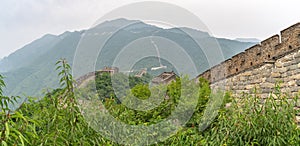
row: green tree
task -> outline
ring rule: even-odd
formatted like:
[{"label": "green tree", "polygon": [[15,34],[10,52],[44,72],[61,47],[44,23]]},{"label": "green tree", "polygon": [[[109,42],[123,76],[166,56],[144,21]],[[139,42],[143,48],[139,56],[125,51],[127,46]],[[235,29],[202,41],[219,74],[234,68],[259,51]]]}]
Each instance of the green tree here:
[{"label": "green tree", "polygon": [[139,84],[141,85],[137,85],[131,89],[132,92],[135,97],[142,99],[146,99],[150,97],[151,95],[151,91],[149,89],[148,85]]},{"label": "green tree", "polygon": [[0,75],[0,116],[1,114],[0,122],[1,126],[0,127],[0,143],[3,145],[26,145],[30,144],[30,141],[38,138],[38,136],[35,130],[35,126],[37,125],[37,122],[27,116],[23,115],[22,110],[20,110],[20,109],[22,105],[14,111],[11,110],[10,107],[17,106],[18,99],[20,99],[20,97],[8,97],[3,95],[3,89],[5,86],[2,75]]}]

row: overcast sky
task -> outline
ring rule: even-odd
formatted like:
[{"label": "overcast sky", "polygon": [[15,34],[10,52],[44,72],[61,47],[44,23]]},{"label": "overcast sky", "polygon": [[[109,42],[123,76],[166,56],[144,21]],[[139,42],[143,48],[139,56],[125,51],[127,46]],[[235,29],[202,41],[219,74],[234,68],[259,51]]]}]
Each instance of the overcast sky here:
[{"label": "overcast sky", "polygon": [[[6,56],[34,40],[46,34],[60,34],[66,31],[70,31],[86,29],[93,25],[97,19],[116,8],[135,2],[141,2],[141,0],[62,0],[0,0],[0,58]],[[174,4],[186,9],[199,17],[209,29],[214,36],[228,38],[257,38],[262,40],[270,36],[291,25],[300,21],[300,0],[160,0],[160,1]]]}]

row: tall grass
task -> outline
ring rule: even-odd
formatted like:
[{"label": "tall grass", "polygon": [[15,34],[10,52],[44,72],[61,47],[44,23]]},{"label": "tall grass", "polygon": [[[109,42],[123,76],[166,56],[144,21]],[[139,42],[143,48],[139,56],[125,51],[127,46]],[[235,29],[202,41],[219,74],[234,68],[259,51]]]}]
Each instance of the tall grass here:
[{"label": "tall grass", "polygon": [[210,130],[203,134],[206,139],[208,145],[279,145],[300,145],[300,132],[295,121],[295,116],[298,111],[294,109],[294,105],[296,104],[298,97],[292,97],[281,93],[278,85],[275,90],[267,99],[263,99],[256,95],[249,95],[245,94],[239,98],[233,98],[231,105],[225,112],[221,112],[219,116],[218,121],[215,126],[210,129]]}]

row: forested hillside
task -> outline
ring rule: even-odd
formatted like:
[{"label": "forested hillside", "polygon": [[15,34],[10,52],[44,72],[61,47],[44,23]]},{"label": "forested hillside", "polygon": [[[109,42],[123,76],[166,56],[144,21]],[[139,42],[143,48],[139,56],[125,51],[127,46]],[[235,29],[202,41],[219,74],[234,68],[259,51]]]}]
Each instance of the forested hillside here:
[{"label": "forested hillside", "polygon": [[[177,43],[180,47],[184,48],[194,61],[198,64],[197,69],[199,73],[207,69],[209,67],[204,65],[206,60],[202,51],[182,30],[190,33],[194,35],[196,40],[203,44],[208,44],[216,39],[205,32],[188,28],[178,28],[164,29],[154,26],[146,24],[140,21],[120,19],[108,21],[98,25],[93,29],[97,29],[97,33],[93,34],[88,33],[90,30],[77,31],[73,32],[66,32],[60,35],[46,35],[39,39],[25,46],[7,57],[3,58],[0,62],[0,71],[5,77],[5,81],[8,87],[4,88],[4,95],[22,95],[34,96],[41,95],[42,91],[46,91],[50,88],[57,88],[58,86],[57,78],[54,65],[56,60],[60,58],[67,58],[72,66],[74,55],[79,42],[83,35],[89,35],[88,38],[92,39],[96,38],[100,40],[108,37],[122,25],[134,23],[136,24],[120,30],[114,39],[118,40],[118,43],[108,43],[99,56],[99,62],[97,62],[96,69],[100,69],[105,66],[109,66],[118,52],[126,45],[130,42],[136,39],[151,36],[155,31],[155,36],[166,38]],[[248,43],[225,39],[217,39],[224,54],[224,60],[236,54],[253,45],[253,43]],[[149,58],[148,59],[142,60],[140,64],[136,65],[136,69],[155,66],[159,64],[157,60]],[[154,49],[149,40],[145,39],[144,41],[130,47],[142,47],[145,49]],[[173,67],[167,62],[163,60],[161,61],[168,66],[170,71]],[[157,41],[156,43],[162,48],[167,46]],[[166,70],[161,70],[153,74],[158,74]],[[177,52],[168,52],[171,54]],[[97,44],[89,44],[93,46]]]}]

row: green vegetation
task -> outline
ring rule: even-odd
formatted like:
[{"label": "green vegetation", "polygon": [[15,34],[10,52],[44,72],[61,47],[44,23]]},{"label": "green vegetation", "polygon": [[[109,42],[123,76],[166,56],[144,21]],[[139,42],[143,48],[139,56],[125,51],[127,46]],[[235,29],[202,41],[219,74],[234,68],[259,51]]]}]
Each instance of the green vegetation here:
[{"label": "green vegetation", "polygon": [[[14,111],[10,110],[9,105],[15,104],[19,97],[9,97],[3,96],[2,91],[5,86],[2,76],[0,74],[0,106],[1,110],[0,129],[0,143],[3,145],[119,145],[98,131],[102,128],[96,130],[89,118],[93,118],[92,115],[101,117],[100,121],[96,121],[108,126],[115,126],[123,137],[119,139],[126,139],[135,136],[138,143],[139,139],[138,133],[130,131],[122,131],[122,127],[113,122],[108,124],[109,121],[104,114],[105,112],[104,108],[116,119],[130,125],[142,125],[147,126],[159,123],[170,116],[180,104],[186,105],[187,108],[181,107],[180,111],[182,116],[191,111],[195,111],[184,126],[180,128],[178,132],[166,139],[161,138],[162,141],[153,145],[298,145],[300,142],[300,131],[294,121],[295,115],[298,111],[294,110],[294,105],[298,97],[294,97],[291,101],[289,96],[279,92],[279,87],[272,93],[270,97],[264,100],[256,96],[248,95],[242,95],[238,98],[233,98],[230,93],[226,93],[217,117],[212,122],[204,131],[199,131],[199,127],[203,126],[203,118],[208,114],[204,112],[206,108],[215,108],[214,105],[218,103],[217,96],[211,95],[212,92],[207,81],[203,79],[199,79],[199,84],[193,81],[189,81],[187,77],[182,77],[177,79],[168,85],[148,86],[147,82],[149,81],[147,76],[141,79],[129,78],[131,84],[126,92],[114,93],[112,86],[108,81],[113,81],[115,77],[117,84],[123,86],[126,80],[125,75],[119,74],[112,77],[106,74],[99,75],[94,83],[90,83],[84,88],[75,91],[73,84],[73,78],[70,72],[71,68],[65,60],[61,60],[57,62],[57,69],[60,79],[60,88],[47,93],[43,99],[37,99],[29,97]],[[132,109],[124,105],[130,105],[141,109],[146,107],[151,104],[158,105],[154,108],[146,111]],[[159,138],[158,133],[152,133],[149,138]],[[171,126],[167,129],[160,127],[162,131],[176,128]],[[190,110],[191,105],[196,102],[196,107]],[[132,102],[135,97],[139,98],[138,102]],[[126,90],[117,86],[116,88],[121,91]],[[131,141],[131,145],[136,145],[135,141]],[[125,97],[120,98],[116,95],[121,95]],[[195,88],[199,94],[193,92]],[[92,88],[95,82],[97,87]]]},{"label": "green vegetation", "polygon": [[[151,75],[147,74],[143,75],[141,78],[132,76],[129,76],[129,77],[122,73],[118,73],[113,75],[113,79],[112,76],[108,73],[102,73],[100,74],[96,74],[96,89],[99,96],[103,100],[106,98],[112,98],[116,99],[116,97],[115,93],[121,93],[117,91],[122,91],[126,90],[126,87],[132,89],[133,92],[136,92],[140,90],[139,88],[143,87],[150,82],[151,78],[152,78]],[[124,96],[124,94],[120,95],[118,96]],[[151,93],[147,93],[148,96]],[[88,87],[88,89],[90,88],[92,87]],[[128,85],[126,84],[127,82],[128,84]],[[114,83],[114,88],[113,86]]]},{"label": "green vegetation", "polygon": [[300,141],[300,131],[295,122],[295,115],[300,112],[294,109],[298,97],[294,97],[293,99],[289,99],[289,96],[281,93],[278,84],[274,92],[267,99],[263,100],[259,97],[255,96],[245,95],[239,98],[232,99],[231,107],[220,113],[218,118],[218,122],[214,123],[212,128],[209,132],[204,132],[204,137],[206,137],[209,145],[220,145],[224,144],[231,145],[299,145]]},{"label": "green vegetation", "polygon": [[3,91],[3,87],[5,87],[5,83],[3,81],[3,76],[0,75],[0,116],[1,114],[0,122],[1,126],[0,127],[0,143],[5,146],[9,145],[22,144],[22,145],[29,144],[31,140],[37,139],[38,137],[36,130],[37,122],[37,121],[31,118],[21,109],[20,108],[14,111],[10,111],[9,105],[14,105],[20,97],[9,97],[3,96],[2,91]]}]

